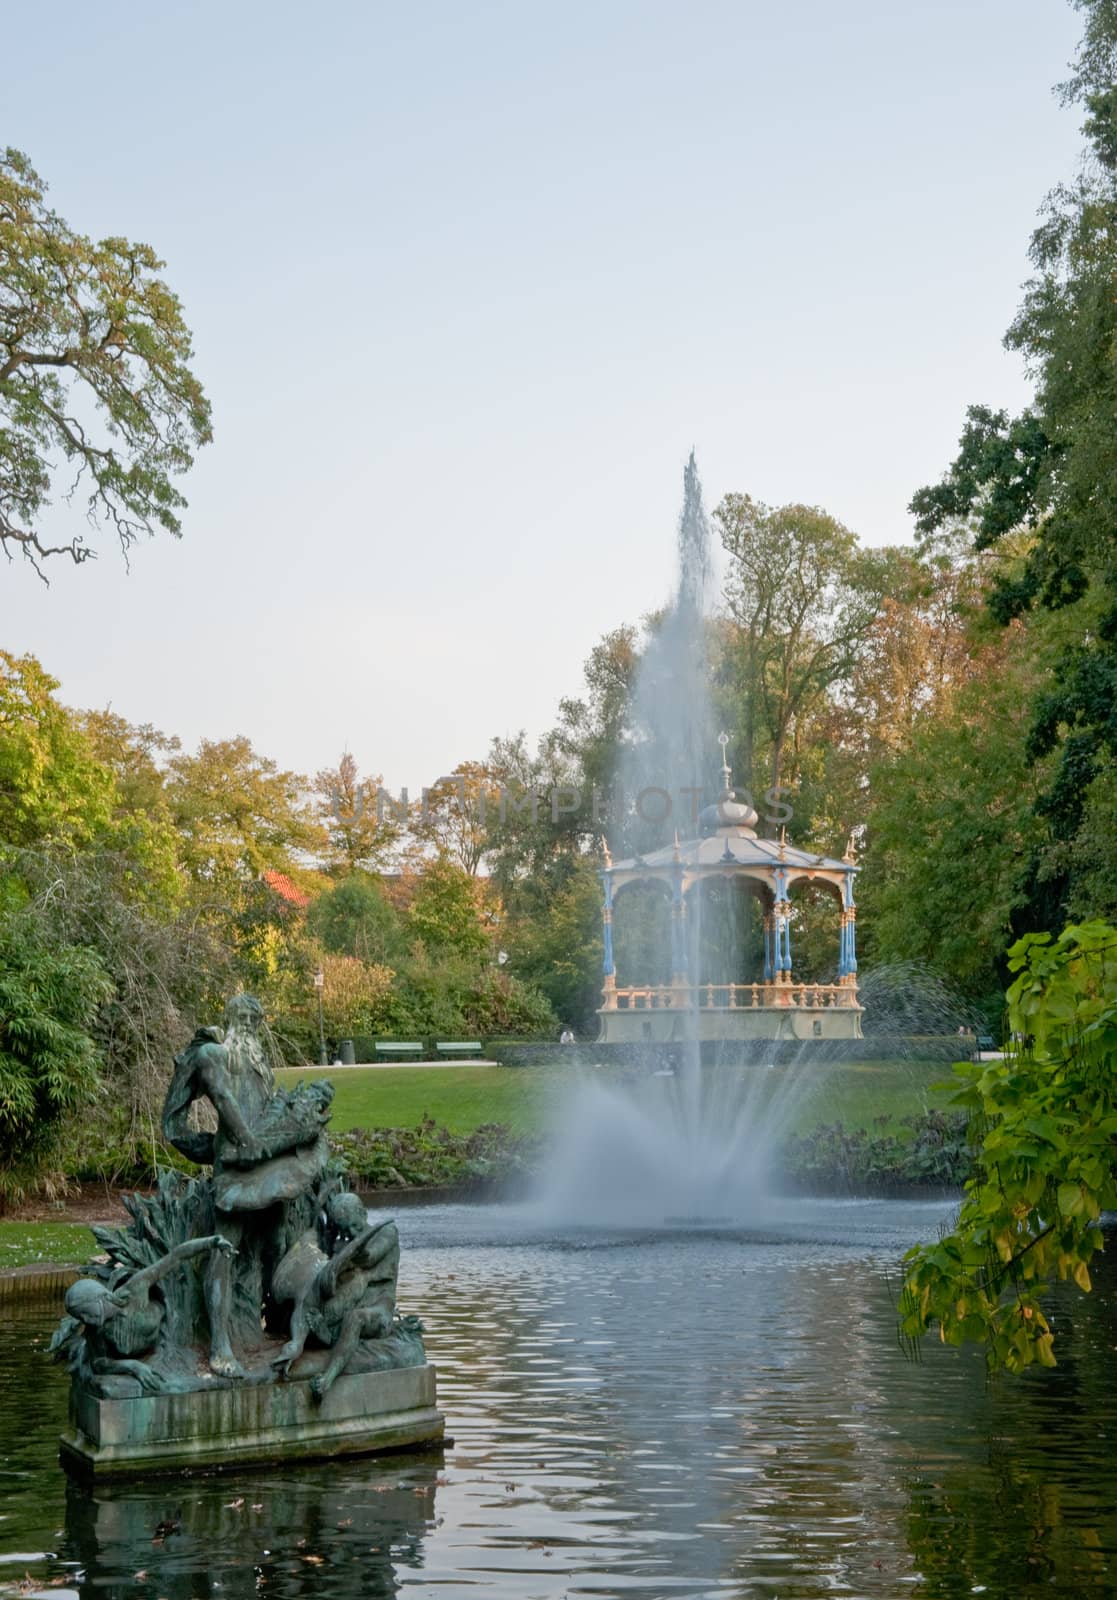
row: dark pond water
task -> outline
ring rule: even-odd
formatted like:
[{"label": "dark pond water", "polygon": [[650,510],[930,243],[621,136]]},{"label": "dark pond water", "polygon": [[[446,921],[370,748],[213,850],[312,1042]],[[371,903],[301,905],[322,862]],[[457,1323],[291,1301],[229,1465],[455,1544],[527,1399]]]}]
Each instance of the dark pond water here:
[{"label": "dark pond water", "polygon": [[[908,1243],[934,1234],[943,1206],[814,1202],[792,1207],[760,1232],[715,1227],[557,1239],[508,1212],[485,1207],[404,1211],[403,1309],[422,1311],[455,1446],[444,1455],[139,1484],[114,1490],[70,1489],[54,1458],[66,1382],[42,1354],[51,1318],[31,1313],[0,1329],[0,1594],[178,1597],[432,1597],[756,1597],[765,1600],[819,1600],[823,1597],[1069,1597],[1117,1594],[1117,1287],[1105,1271],[1094,1296],[1056,1304],[1063,1365],[989,1388],[977,1356],[930,1346],[921,1365],[910,1365],[896,1345],[889,1274]],[[153,1544],[155,1525],[177,1514],[182,1530]]]}]

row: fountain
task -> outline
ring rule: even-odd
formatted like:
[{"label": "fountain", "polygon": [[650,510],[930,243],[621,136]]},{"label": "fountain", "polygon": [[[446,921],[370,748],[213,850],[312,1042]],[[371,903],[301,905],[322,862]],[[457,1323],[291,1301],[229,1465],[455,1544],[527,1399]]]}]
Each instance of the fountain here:
[{"label": "fountain", "polygon": [[[734,789],[725,733],[720,734],[721,784],[715,800],[698,809],[696,836],[658,843],[641,796],[700,796],[713,742],[705,643],[711,567],[710,533],[693,453],[685,469],[675,594],[642,659],[634,692],[632,726],[622,762],[620,793],[637,798],[614,826],[631,853],[615,860],[607,847],[604,870],[604,953],[599,1042],[604,1057],[618,1049],[635,1065],[633,1080],[619,1085],[595,1077],[577,1086],[568,1103],[542,1198],[543,1210],[555,1220],[661,1224],[665,1219],[760,1216],[771,1192],[769,1158],[811,1082],[807,1067],[827,1044],[860,1039],[853,883],[858,869],[851,846],[841,860],[798,849],[785,836],[761,837],[757,810]],[[833,895],[840,909],[836,983],[795,982],[792,969],[792,886],[807,882]],[[651,893],[669,908],[664,939],[629,937],[629,965],[659,966],[656,977],[634,971],[617,981],[618,918],[632,904],[638,926]],[[741,897],[759,913],[710,933],[703,928],[711,886]],[[741,971],[752,925],[760,970]]]},{"label": "fountain", "polygon": [[[712,742],[705,643],[711,567],[710,534],[693,452],[684,473],[684,502],[678,532],[678,578],[674,597],[641,662],[634,694],[633,729],[622,763],[620,793],[636,797],[634,812],[617,820],[637,847],[625,859],[615,860],[605,848],[603,996],[599,1039],[606,1044],[860,1038],[853,881],[858,870],[851,844],[841,861],[794,847],[781,826],[778,837],[758,837],[759,813],[734,788],[727,754],[728,736],[721,732],[721,788],[712,805],[690,808],[699,833],[651,847],[656,823],[647,821],[645,800],[659,798],[663,829],[678,797],[701,797]],[[792,968],[792,888],[806,883],[833,895],[841,909],[835,983],[795,983]],[[633,899],[643,911],[656,890],[669,904],[669,951],[644,948],[661,970],[659,979],[637,971],[618,985],[614,941],[616,915]],[[761,922],[762,970],[744,975],[739,968],[747,938],[732,935],[702,940],[703,908],[712,888],[747,897],[745,926],[755,905]]]}]

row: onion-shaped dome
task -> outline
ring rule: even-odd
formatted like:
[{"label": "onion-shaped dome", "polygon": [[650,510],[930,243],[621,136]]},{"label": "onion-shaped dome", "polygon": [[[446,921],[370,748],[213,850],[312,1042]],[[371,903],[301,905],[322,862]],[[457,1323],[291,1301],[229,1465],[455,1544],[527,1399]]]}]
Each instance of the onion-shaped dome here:
[{"label": "onion-shaped dome", "polygon": [[714,804],[704,808],[698,817],[701,830],[705,837],[717,831],[730,830],[754,838],[758,815],[752,807],[736,799],[733,789],[727,786]]},{"label": "onion-shaped dome", "polygon": [[718,799],[714,804],[703,809],[698,819],[703,836],[708,836],[716,832],[728,831],[747,837],[755,837],[755,828],[758,821],[758,814],[752,807],[737,800],[732,784],[732,778],[726,755],[728,735],[723,731],[719,736],[718,742],[721,746],[723,759],[722,768],[723,787]]}]

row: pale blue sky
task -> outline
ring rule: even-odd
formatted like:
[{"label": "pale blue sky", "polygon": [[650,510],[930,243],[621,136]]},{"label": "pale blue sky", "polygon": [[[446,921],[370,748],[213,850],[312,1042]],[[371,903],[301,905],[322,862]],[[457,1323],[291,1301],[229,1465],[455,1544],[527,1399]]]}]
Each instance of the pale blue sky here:
[{"label": "pale blue sky", "polygon": [[908,538],[907,500],[949,460],[967,402],[1020,404],[1028,392],[1018,363],[999,344],[1027,272],[1026,243],[1044,192],[1074,169],[1079,120],[1050,94],[1074,48],[1078,18],[1062,0],[845,1],[565,0],[559,3],[111,4],[8,9],[0,140],[26,150],[74,227],[146,239],[162,254],[196,335],[197,369],[213,401],[216,439],[188,478],[185,538],[140,547],[128,575],[111,547],[78,572],[56,565],[46,592],[28,567],[0,570],[0,643],[39,654],[72,704],[105,705],[185,738],[247,733],[262,751],[304,771],[333,762],[342,749],[412,792],[504,731],[544,729],[599,635],[659,604],[667,593],[684,458],[694,444],[710,506],[729,490],[822,504],[872,543]]}]

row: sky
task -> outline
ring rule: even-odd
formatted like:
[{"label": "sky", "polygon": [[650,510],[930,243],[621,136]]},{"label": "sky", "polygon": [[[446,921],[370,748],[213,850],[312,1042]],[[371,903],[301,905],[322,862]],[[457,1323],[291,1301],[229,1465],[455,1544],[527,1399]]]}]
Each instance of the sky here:
[{"label": "sky", "polygon": [[[503,733],[544,731],[600,635],[659,606],[669,594],[684,461],[693,446],[710,508],[727,492],[822,505],[871,545],[911,538],[910,496],[950,461],[968,403],[1021,406],[1029,393],[1019,359],[1001,347],[1028,271],[1027,243],[1045,192],[1075,170],[1079,116],[1051,94],[1075,48],[1079,20],[1063,0],[845,0],[533,0],[181,3],[143,8],[106,0],[96,7],[18,7],[5,19],[0,141],[24,150],[50,186],[50,203],[81,232],[143,239],[159,251],[195,336],[195,369],[213,402],[215,438],[182,484],[189,502],[180,542],[162,535],[133,550],[128,570],[105,533],[96,563],[51,566],[48,589],[23,562],[0,570],[0,648],[37,654],[73,706],[104,707],[196,742],[242,734],[283,767],[311,773],[350,749],[362,768],[414,793]],[[57,508],[55,531],[81,523],[80,508]]]}]

